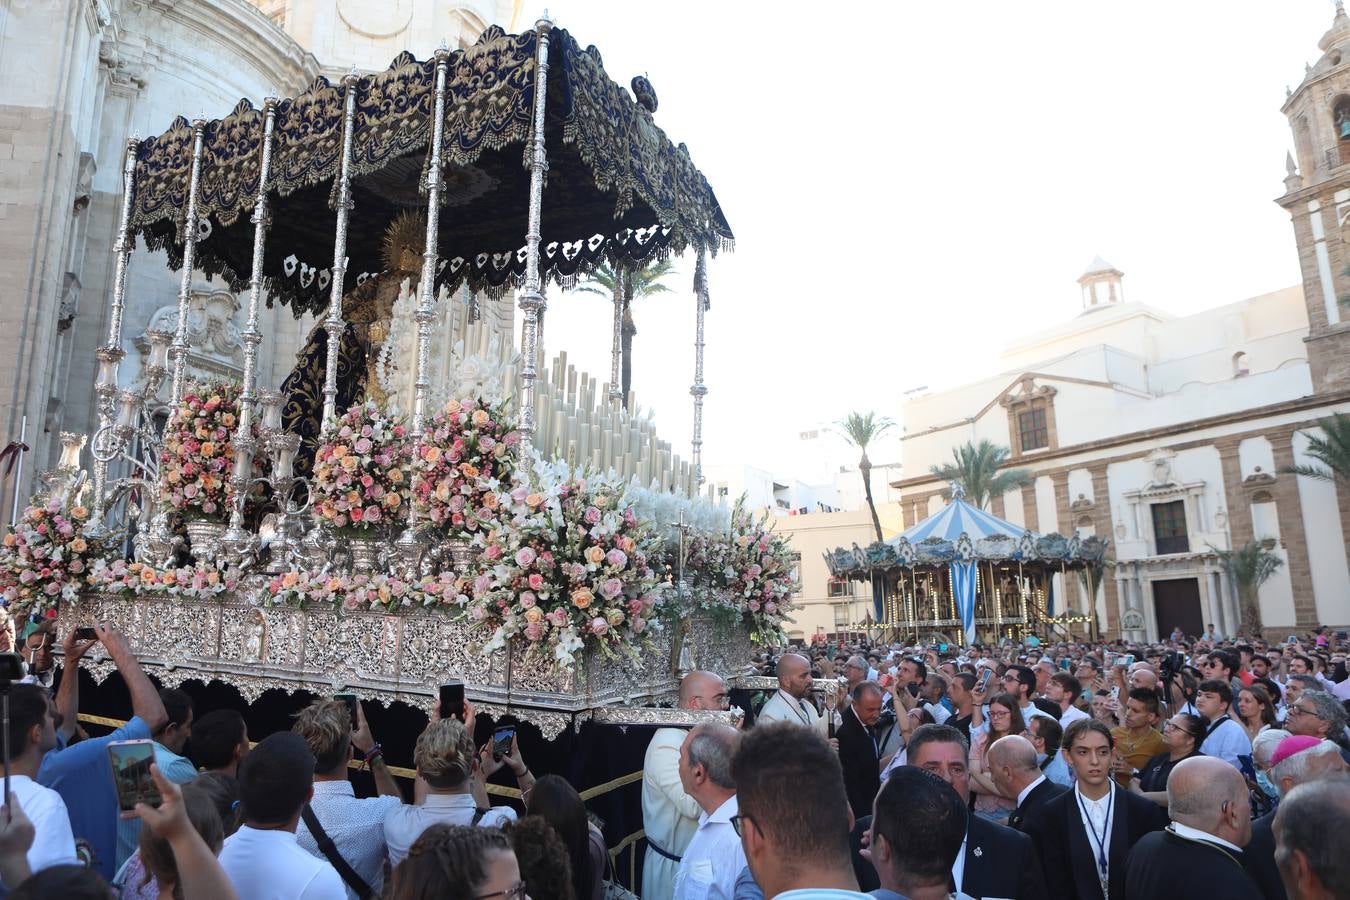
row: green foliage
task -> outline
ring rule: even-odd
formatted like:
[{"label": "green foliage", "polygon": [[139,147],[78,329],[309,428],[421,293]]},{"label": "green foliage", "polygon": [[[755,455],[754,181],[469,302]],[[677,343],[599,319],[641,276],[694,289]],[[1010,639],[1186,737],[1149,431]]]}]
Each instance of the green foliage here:
[{"label": "green foliage", "polygon": [[1301,432],[1309,441],[1306,453],[1322,465],[1293,465],[1281,470],[1286,473],[1350,485],[1350,414],[1336,413],[1329,418],[1319,420],[1318,425],[1324,433],[1325,437],[1307,432]]},{"label": "green foliage", "polygon": [[852,412],[835,424],[835,430],[850,444],[860,449],[862,454],[859,466],[864,485],[865,496],[873,522],[877,541],[884,539],[873,497],[870,480],[871,464],[867,454],[868,446],[886,432],[895,426],[894,420],[884,417],[878,417],[874,412],[870,411],[866,413]]},{"label": "green foliage", "polygon": [[1254,540],[1232,550],[1219,550],[1211,546],[1211,550],[1216,554],[1220,566],[1234,586],[1238,594],[1242,621],[1248,631],[1254,635],[1259,635],[1263,628],[1259,600],[1259,588],[1284,565],[1283,559],[1266,548],[1266,541]]},{"label": "green foliage", "polygon": [[[940,480],[961,485],[964,490],[967,502],[981,509],[986,509],[992,499],[1014,489],[1030,485],[1034,481],[1028,471],[1020,469],[1001,470],[1011,454],[1010,448],[996,445],[986,439],[977,444],[970,442],[953,449],[953,463],[932,466],[929,471]],[[943,491],[944,498],[950,499],[950,489]]]}]

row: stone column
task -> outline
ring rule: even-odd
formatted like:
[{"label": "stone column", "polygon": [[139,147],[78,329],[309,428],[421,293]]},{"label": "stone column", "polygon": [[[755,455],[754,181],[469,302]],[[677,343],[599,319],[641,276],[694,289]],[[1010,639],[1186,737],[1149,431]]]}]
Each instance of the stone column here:
[{"label": "stone column", "polygon": [[[1076,530],[1070,514],[1067,471],[1050,474],[1054,492],[1059,532],[1067,537],[1072,535]],[[1066,574],[1063,580],[1065,606],[1077,609],[1085,608],[1082,601],[1086,592],[1080,579],[1076,574],[1072,576]],[[1070,595],[1078,599],[1077,603],[1069,603]]]},{"label": "stone column", "polygon": [[1227,512],[1231,549],[1244,545],[1253,539],[1253,527],[1250,503],[1242,487],[1242,477],[1238,450],[1240,441],[1234,440],[1217,441],[1215,445],[1220,454],[1224,493]]},{"label": "stone column", "polygon": [[[1094,530],[1099,538],[1110,541],[1113,547],[1115,538],[1111,514],[1111,506],[1106,463],[1099,463],[1088,468],[1092,479]],[[1112,635],[1119,635],[1119,603],[1116,580],[1104,574],[1102,580],[1105,597],[1106,621],[1103,630]],[[1108,548],[1108,555],[1115,556]],[[1093,603],[1095,609],[1095,597]]]},{"label": "stone column", "polygon": [[1005,514],[1004,507],[1004,499],[1002,493],[991,497],[990,510],[992,514],[1000,518],[1004,518]]},{"label": "stone column", "polygon": [[1318,625],[1318,619],[1309,556],[1306,543],[1297,476],[1284,472],[1294,461],[1292,446],[1292,429],[1268,434],[1274,453],[1274,466],[1277,474],[1273,492],[1276,501],[1281,540],[1287,555],[1297,628],[1302,631]]},{"label": "stone column", "polygon": [[1019,488],[1023,507],[1024,527],[1032,531],[1039,531],[1035,484],[1034,479],[1030,484]]}]

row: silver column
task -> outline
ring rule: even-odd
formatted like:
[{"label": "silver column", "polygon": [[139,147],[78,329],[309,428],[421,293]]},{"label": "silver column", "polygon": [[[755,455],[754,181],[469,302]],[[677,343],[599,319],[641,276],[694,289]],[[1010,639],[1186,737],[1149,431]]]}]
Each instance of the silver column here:
[{"label": "silver column", "polygon": [[615,281],[613,297],[614,311],[613,309],[611,364],[611,383],[608,398],[612,401],[618,401],[622,406],[625,402],[621,382],[622,333],[623,323],[623,307],[625,299],[626,281],[623,269],[616,266],[613,271]]},{"label": "silver column", "polygon": [[338,185],[337,212],[329,310],[325,322],[327,337],[327,352],[324,391],[323,428],[327,428],[336,415],[337,375],[338,359],[344,324],[342,316],[342,300],[347,262],[346,252],[348,217],[352,205],[350,189],[350,174],[355,110],[356,88],[359,79],[354,70],[342,78],[345,101],[342,150]]},{"label": "silver column", "polygon": [[535,24],[537,44],[533,127],[528,218],[526,268],[523,287],[518,295],[518,305],[523,311],[520,419],[520,460],[527,461],[532,450],[535,430],[535,387],[541,311],[545,303],[541,290],[540,257],[542,193],[547,164],[544,135],[548,65],[548,45],[552,22],[542,16]]},{"label": "silver column", "polygon": [[93,495],[91,515],[85,533],[91,537],[103,537],[107,530],[103,520],[108,467],[115,444],[113,414],[118,383],[118,366],[125,353],[122,347],[122,325],[129,259],[135,247],[135,237],[130,233],[129,222],[134,199],[136,156],[140,142],[136,137],[127,139],[123,173],[123,192],[117,238],[114,245],[116,257],[112,303],[107,344],[96,351],[99,362],[99,380],[95,388],[98,416],[98,429],[91,447],[93,462]]},{"label": "silver column", "polygon": [[175,406],[182,396],[185,387],[186,365],[188,352],[187,335],[187,322],[195,257],[198,221],[197,203],[200,178],[205,120],[199,118],[193,121],[194,138],[187,208],[183,227],[184,239],[182,274],[178,299],[178,319],[172,351],[174,361],[170,403]]},{"label": "silver column", "polygon": [[428,387],[427,369],[431,323],[435,317],[434,304],[434,285],[438,255],[438,231],[440,198],[442,183],[442,146],[444,130],[445,97],[449,50],[444,45],[436,51],[436,75],[429,172],[427,185],[428,211],[419,301],[415,314],[417,326],[413,413],[411,423],[411,432],[415,441],[419,440],[423,433]]},{"label": "silver column", "polygon": [[709,306],[709,297],[705,248],[699,247],[697,255],[694,283],[696,298],[695,365],[694,382],[689,391],[694,399],[693,438],[691,442],[692,462],[696,481],[695,492],[703,483],[702,464],[702,434],[703,402],[708,390],[703,381],[704,376],[705,314]]},{"label": "silver column", "polygon": [[232,441],[235,455],[232,479],[235,493],[228,528],[223,538],[227,545],[239,546],[249,538],[242,527],[244,505],[251,474],[251,465],[256,445],[252,430],[256,400],[257,351],[263,337],[258,329],[258,315],[263,286],[264,244],[270,220],[267,206],[277,99],[270,97],[265,99],[264,110],[265,116],[257,194],[251,220],[254,226],[248,314],[246,326],[241,337],[244,345],[244,360],[238,424]]}]

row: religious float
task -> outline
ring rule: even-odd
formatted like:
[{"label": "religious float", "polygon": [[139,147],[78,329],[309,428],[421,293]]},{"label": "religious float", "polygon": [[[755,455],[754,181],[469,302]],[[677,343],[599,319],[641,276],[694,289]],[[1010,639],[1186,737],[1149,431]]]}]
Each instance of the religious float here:
[{"label": "religious float", "polygon": [[[1095,639],[1095,594],[1106,562],[1107,544],[1101,538],[1038,534],[993,515],[966,502],[961,484],[952,484],[948,505],[894,538],[863,547],[837,548],[824,556],[832,576],[871,583],[876,630],[899,640],[949,639],[959,643],[992,643],[1034,635],[1044,639],[1069,639],[1076,625],[1080,635]],[[1067,607],[1058,615],[1054,614],[1057,579],[1060,594],[1067,594],[1069,572],[1084,573],[1094,599],[1077,612]]]},{"label": "religious float", "polygon": [[[442,681],[461,678],[482,717],[529,722],[550,742],[587,721],[637,725],[680,717],[668,708],[681,671],[696,665],[738,678],[760,645],[779,645],[795,579],[789,547],[753,516],[700,495],[707,258],[730,246],[733,235],[707,179],[653,121],[656,97],[645,78],[633,79],[634,98],[605,74],[599,53],[545,19],[522,35],[491,28],[472,46],[420,60],[403,53],[384,72],[318,81],[298,97],[239,105],[222,120],[176,120],[164,134],[128,142],[110,330],[97,354],[99,427],[93,436],[63,435],[64,455],[0,550],[0,586],[14,616],[119,626],[151,673],[167,685],[225,683],[255,705],[266,691],[355,694],[428,711]],[[621,289],[614,297],[614,369],[607,384],[577,373],[562,353],[550,367],[541,360],[548,284],[566,289],[604,265],[619,272],[687,251],[694,253],[693,432],[688,459],[681,459],[618,389]],[[195,379],[187,366],[188,297],[194,271],[247,295],[242,383]],[[119,383],[128,260],[138,243],[163,252],[182,279],[175,329],[147,332],[140,379]],[[279,303],[316,322],[279,391],[258,383],[259,307]],[[524,318],[520,340],[484,319],[479,304],[512,293]],[[84,665],[100,682],[113,668],[96,650]]]}]

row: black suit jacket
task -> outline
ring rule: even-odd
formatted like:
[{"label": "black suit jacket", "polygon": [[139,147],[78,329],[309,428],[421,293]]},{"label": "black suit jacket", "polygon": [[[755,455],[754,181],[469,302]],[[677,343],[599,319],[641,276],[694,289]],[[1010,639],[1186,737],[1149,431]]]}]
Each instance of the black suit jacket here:
[{"label": "black suit jacket", "polygon": [[1244,863],[1249,873],[1266,900],[1287,900],[1287,896],[1275,859],[1275,842],[1272,829],[1275,811],[1252,821],[1252,838],[1245,848]]},{"label": "black suit jacket", "polygon": [[835,736],[839,743],[839,757],[842,768],[847,797],[856,819],[871,815],[873,802],[880,788],[880,770],[876,747],[872,736],[862,724],[850,706],[841,713],[842,725],[837,729]]},{"label": "black suit jacket", "polygon": [[972,814],[969,819],[961,891],[977,900],[986,896],[1016,900],[1045,900],[1048,896],[1035,846],[1028,836],[1010,828],[993,823]]},{"label": "black suit jacket", "polygon": [[1009,818],[1009,826],[1018,830],[1023,830],[1022,826],[1026,817],[1045,803],[1070,790],[1069,787],[1051,781],[1047,778],[1031,790]]},{"label": "black suit jacket", "polygon": [[[1039,854],[1049,896],[1058,900],[1103,900],[1097,865],[1097,851],[1083,824],[1075,791],[1069,790],[1032,810],[1023,821],[1023,830],[1033,838]],[[1167,814],[1157,804],[1115,786],[1114,808],[1108,853],[1109,893],[1112,898],[1125,898],[1125,876],[1129,851],[1146,833],[1163,829],[1168,823]]]},{"label": "black suit jacket", "polygon": [[1126,869],[1125,888],[1127,897],[1151,900],[1195,900],[1200,897],[1212,897],[1224,900],[1263,900],[1261,892],[1244,867],[1243,853],[1217,844],[1182,838],[1168,831],[1146,834],[1129,853]]}]

